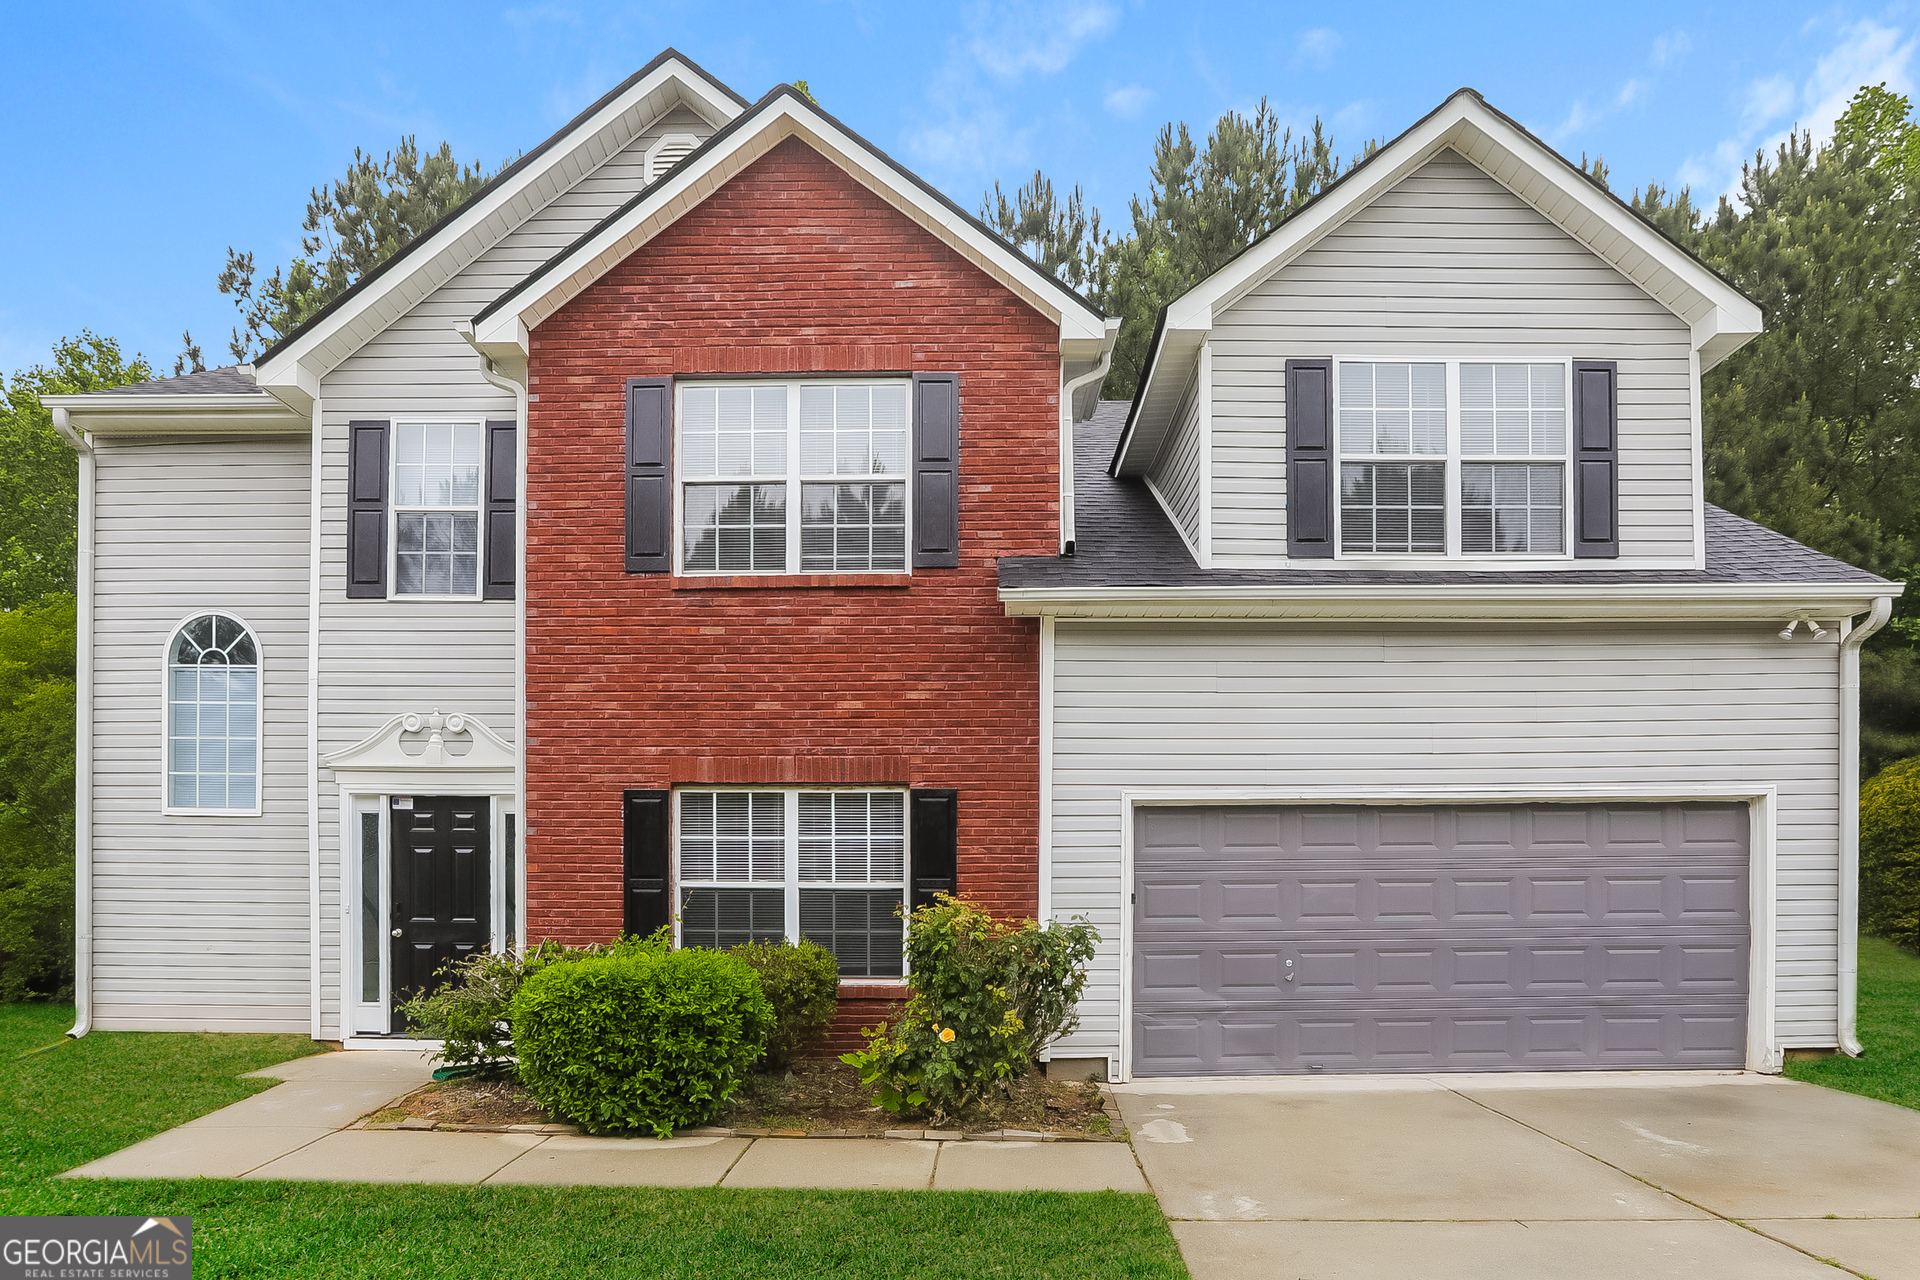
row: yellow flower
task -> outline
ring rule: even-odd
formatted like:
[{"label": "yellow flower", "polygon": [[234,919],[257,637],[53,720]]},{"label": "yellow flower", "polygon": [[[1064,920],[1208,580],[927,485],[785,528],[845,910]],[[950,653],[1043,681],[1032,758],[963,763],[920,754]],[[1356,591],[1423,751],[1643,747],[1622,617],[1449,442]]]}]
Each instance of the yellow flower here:
[{"label": "yellow flower", "polygon": [[940,1040],[943,1042],[949,1042],[953,1041],[955,1037],[955,1031],[951,1028],[947,1028],[940,1031]]}]

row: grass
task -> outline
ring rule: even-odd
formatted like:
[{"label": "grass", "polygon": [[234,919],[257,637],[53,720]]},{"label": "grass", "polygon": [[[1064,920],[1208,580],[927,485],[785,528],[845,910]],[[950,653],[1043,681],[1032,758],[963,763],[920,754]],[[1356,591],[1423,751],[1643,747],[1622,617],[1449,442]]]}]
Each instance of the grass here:
[{"label": "grass", "polygon": [[1884,940],[1862,936],[1859,949],[1859,1032],[1865,1052],[1858,1060],[1841,1056],[1787,1062],[1784,1073],[1791,1078],[1849,1092],[1920,1110],[1920,959]]},{"label": "grass", "polygon": [[1137,1195],[1044,1193],[755,1191],[710,1189],[382,1186],[201,1180],[124,1182],[51,1180],[50,1176],[246,1096],[267,1084],[233,1077],[314,1049],[300,1037],[99,1033],[61,1045],[72,1011],[54,1006],[0,1006],[0,1214],[184,1214],[194,1218],[196,1277],[437,1277],[450,1275],[659,1277],[687,1280],[727,1277],[953,1280],[983,1276],[1177,1278],[1187,1274],[1153,1198]]}]

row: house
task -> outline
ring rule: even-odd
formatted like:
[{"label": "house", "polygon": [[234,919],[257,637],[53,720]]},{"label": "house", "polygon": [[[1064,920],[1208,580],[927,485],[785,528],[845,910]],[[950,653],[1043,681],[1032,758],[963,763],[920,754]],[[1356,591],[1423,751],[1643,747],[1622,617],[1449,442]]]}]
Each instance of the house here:
[{"label": "house", "polygon": [[953,887],[1005,912],[1088,917],[1104,935],[1076,1033],[1053,1052],[1058,1069],[1107,1075],[1777,1065],[1785,1049],[1852,1046],[1858,648],[1900,589],[1704,504],[1698,378],[1760,330],[1757,307],[1512,122],[1464,90],[1163,313],[1137,398],[1096,402],[1118,326],[793,88],[748,103],[669,50],[252,365],[46,402],[83,457],[79,1027],[293,1030],[370,1049],[400,1042],[395,997],[471,950],[670,926],[687,945],[808,936],[842,963],[842,1040],[903,993],[900,909]]}]

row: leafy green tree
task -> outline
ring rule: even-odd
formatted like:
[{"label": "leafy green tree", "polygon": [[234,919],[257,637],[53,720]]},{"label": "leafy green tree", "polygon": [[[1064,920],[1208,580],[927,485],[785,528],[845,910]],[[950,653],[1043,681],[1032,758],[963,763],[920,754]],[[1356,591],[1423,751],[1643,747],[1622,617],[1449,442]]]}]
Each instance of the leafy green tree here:
[{"label": "leafy green tree", "polygon": [[300,255],[265,279],[258,279],[256,255],[229,247],[226,264],[217,281],[220,292],[232,296],[241,315],[228,348],[235,362],[242,363],[295,329],[387,259],[463,203],[493,175],[478,164],[462,164],[444,141],[436,152],[423,154],[410,134],[381,159],[357,149],[345,176],[311,190],[304,220]]},{"label": "leafy green tree", "polygon": [[53,431],[51,414],[38,403],[40,395],[85,393],[143,381],[154,376],[143,357],[124,358],[116,341],[84,331],[78,337],[62,339],[53,349],[51,365],[38,365],[16,373],[10,382],[0,375],[0,494],[0,610],[13,610],[55,592],[72,592],[75,584],[77,545],[77,459],[74,451]]},{"label": "leafy green tree", "polygon": [[35,604],[0,613],[0,1002],[34,998],[71,999],[74,933],[75,603],[70,595],[54,594]]}]

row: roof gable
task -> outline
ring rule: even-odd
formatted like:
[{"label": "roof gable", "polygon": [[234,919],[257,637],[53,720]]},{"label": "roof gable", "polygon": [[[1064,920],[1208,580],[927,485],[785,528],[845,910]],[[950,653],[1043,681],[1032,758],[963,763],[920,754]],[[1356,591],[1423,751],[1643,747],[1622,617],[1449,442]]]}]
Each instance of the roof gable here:
[{"label": "roof gable", "polygon": [[1702,369],[1709,368],[1759,333],[1762,318],[1757,304],[1508,117],[1492,108],[1473,90],[1463,89],[1289,217],[1284,223],[1164,309],[1152,341],[1149,360],[1112,464],[1116,474],[1142,474],[1152,463],[1180,393],[1217,314],[1231,306],[1443,152],[1454,151],[1620,273],[1689,326]]},{"label": "roof gable", "polygon": [[1087,346],[1096,354],[1108,343],[1107,326],[1100,312],[1056,277],[1041,268],[948,199],[836,120],[791,86],[780,86],[689,154],[669,172],[475,316],[469,335],[477,348],[501,359],[525,358],[529,331],[781,142],[796,137],[1059,325],[1063,346]]},{"label": "roof gable", "polygon": [[256,360],[253,372],[259,386],[292,405],[303,407],[318,396],[319,379],[546,205],[632,141],[650,123],[680,105],[688,106],[718,129],[739,115],[747,102],[676,51],[668,49],[490,181],[443,220],[386,261]]}]

